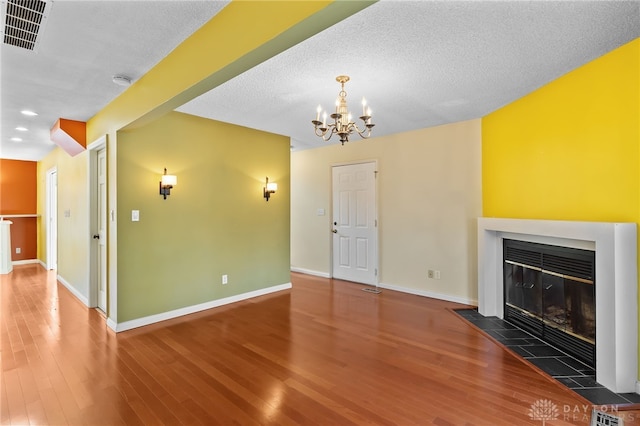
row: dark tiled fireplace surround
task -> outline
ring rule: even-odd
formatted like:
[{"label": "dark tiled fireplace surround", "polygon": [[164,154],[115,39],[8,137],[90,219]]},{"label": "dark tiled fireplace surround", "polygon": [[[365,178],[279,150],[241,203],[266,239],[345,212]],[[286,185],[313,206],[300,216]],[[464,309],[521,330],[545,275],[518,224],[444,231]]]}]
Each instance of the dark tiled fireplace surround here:
[{"label": "dark tiled fireplace surround", "polygon": [[[478,218],[478,311],[462,311],[460,314],[498,341],[559,381],[594,403],[637,403],[640,390],[637,383],[638,371],[637,241],[635,223],[582,222],[493,218]],[[503,254],[503,239],[519,240],[595,251],[596,291],[596,355],[595,370],[568,356],[549,345],[504,321]]]}]

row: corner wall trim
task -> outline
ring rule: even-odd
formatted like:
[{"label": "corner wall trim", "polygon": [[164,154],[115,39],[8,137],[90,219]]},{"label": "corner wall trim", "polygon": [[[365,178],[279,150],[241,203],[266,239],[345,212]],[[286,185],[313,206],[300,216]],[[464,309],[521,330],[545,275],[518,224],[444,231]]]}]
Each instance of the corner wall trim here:
[{"label": "corner wall trim", "polygon": [[89,307],[88,299],[83,295],[72,285],[61,276],[57,274],[57,280],[78,299],[86,306]]},{"label": "corner wall trim", "polygon": [[295,267],[291,266],[290,268],[291,272],[303,273],[304,274],[316,276],[324,278],[331,278],[331,276],[329,273],[311,270],[308,269]]},{"label": "corner wall trim", "polygon": [[475,300],[428,291],[405,287],[389,284],[384,283],[380,283],[378,287],[410,294],[441,300],[474,306],[477,306],[477,301]]},{"label": "corner wall trim", "polygon": [[108,318],[106,323],[108,327],[114,331],[118,331],[116,330],[117,326],[117,323],[113,320],[110,318]]},{"label": "corner wall trim", "polygon": [[115,331],[120,332],[140,327],[175,318],[202,311],[241,301],[276,292],[291,289],[292,283],[286,283],[257,290],[207,302],[170,311],[123,322],[117,323],[109,319],[106,324]]}]

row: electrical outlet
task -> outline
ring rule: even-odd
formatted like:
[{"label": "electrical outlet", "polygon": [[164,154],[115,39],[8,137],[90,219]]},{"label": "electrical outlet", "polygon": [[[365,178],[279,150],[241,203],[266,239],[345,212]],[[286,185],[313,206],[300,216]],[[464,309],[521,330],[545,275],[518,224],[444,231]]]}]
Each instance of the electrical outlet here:
[{"label": "electrical outlet", "polygon": [[19,247],[18,246],[15,250],[16,254],[21,254],[21,248]]},{"label": "electrical outlet", "polygon": [[434,271],[432,270],[428,270],[428,278],[433,279],[434,277]]},{"label": "electrical outlet", "polygon": [[229,275],[225,274],[223,275],[222,276],[222,284],[224,285],[228,284],[228,276]]},{"label": "electrical outlet", "polygon": [[435,270],[437,271],[434,271],[434,278],[437,279],[441,279],[441,274],[439,270]]}]

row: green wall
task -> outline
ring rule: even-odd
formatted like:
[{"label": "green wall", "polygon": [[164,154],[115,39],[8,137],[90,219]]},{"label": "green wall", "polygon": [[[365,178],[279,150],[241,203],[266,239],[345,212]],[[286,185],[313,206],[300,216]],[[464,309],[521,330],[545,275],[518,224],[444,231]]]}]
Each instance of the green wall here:
[{"label": "green wall", "polygon": [[[118,314],[117,322],[122,322],[290,282],[289,265],[290,261],[289,138],[233,125],[173,112],[144,127],[118,132],[117,165]],[[179,181],[165,201],[159,193],[158,182],[165,166]],[[261,194],[266,176],[280,185],[278,191],[267,203]],[[140,222],[131,222],[131,210],[140,210]],[[222,274],[228,274],[229,284],[221,285]]]}]

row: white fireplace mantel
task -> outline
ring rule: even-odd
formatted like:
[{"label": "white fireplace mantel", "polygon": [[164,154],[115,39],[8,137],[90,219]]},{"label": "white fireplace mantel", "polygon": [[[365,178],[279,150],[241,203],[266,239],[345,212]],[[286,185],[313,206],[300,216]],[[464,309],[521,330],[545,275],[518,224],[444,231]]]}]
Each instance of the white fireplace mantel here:
[{"label": "white fireplace mantel", "polygon": [[481,315],[504,317],[503,267],[503,239],[506,238],[595,250],[596,292],[596,381],[616,393],[636,392],[636,384],[638,377],[638,312],[637,233],[635,223],[584,222],[495,218],[478,218],[478,308]]}]

